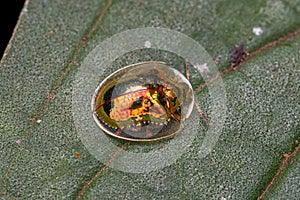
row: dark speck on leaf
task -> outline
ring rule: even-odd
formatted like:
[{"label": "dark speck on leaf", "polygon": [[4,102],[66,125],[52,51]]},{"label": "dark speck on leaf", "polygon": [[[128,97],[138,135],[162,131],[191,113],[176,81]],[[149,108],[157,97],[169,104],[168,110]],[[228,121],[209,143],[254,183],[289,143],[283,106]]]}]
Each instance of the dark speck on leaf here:
[{"label": "dark speck on leaf", "polygon": [[231,62],[231,63],[235,65],[239,64],[244,60],[248,53],[244,50],[244,45],[242,44],[238,45],[236,45],[234,49],[232,51],[230,56]]}]

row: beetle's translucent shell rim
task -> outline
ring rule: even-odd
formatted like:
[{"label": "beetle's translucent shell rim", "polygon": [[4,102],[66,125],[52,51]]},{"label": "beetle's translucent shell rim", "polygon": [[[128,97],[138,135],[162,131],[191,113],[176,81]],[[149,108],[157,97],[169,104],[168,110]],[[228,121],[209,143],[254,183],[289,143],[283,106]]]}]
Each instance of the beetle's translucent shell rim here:
[{"label": "beetle's translucent shell rim", "polygon": [[[99,84],[94,93],[92,98],[91,105],[92,112],[93,118],[96,123],[100,128],[103,132],[113,137],[118,138],[124,140],[138,142],[149,142],[161,140],[168,139],[173,137],[181,131],[182,126],[176,131],[170,134],[163,136],[155,138],[133,138],[120,136],[109,130],[107,128],[104,124],[104,122],[100,122],[100,120],[97,115],[95,109],[96,111],[96,100],[100,90],[108,83],[106,82],[112,78],[112,77],[121,72],[124,70],[128,70],[129,68],[133,68],[142,65],[150,64],[157,65],[164,65],[168,67],[170,66],[167,63],[159,61],[150,61],[146,62],[142,62],[126,66],[119,69],[107,77]],[[186,80],[185,84],[189,86],[191,94],[191,107],[188,109],[186,117],[182,119],[183,121],[188,118],[191,113],[193,107],[194,101],[194,96],[193,92],[192,87],[189,82],[184,75],[183,75],[178,71],[176,69],[172,68],[176,73],[177,75],[179,74],[182,78]]]}]

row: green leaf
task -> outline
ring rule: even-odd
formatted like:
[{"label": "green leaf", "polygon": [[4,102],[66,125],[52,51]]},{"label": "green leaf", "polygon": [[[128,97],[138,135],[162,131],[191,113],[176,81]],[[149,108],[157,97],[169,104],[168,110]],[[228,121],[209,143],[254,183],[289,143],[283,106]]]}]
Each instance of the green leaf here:
[{"label": "green leaf", "polygon": [[[82,197],[86,199],[255,199],[262,197],[269,199],[298,199],[300,191],[299,174],[300,108],[299,104],[300,94],[300,47],[300,0],[236,1],[232,0],[222,1],[195,0],[181,1],[134,0],[130,1],[75,1],[57,0],[31,1],[27,0],[21,14],[16,29],[1,61],[0,70],[0,162],[0,185],[1,197],[5,199],[73,199]],[[211,121],[215,113],[211,111],[214,101],[210,92],[211,87],[218,80],[222,80],[225,87],[226,99],[226,120],[217,142],[205,156],[198,156],[202,152],[205,133],[210,128],[199,113],[199,122],[193,128],[195,136],[182,155],[173,162],[163,168],[143,173],[131,173],[116,169],[123,164],[122,159],[126,158],[125,153],[144,153],[166,149],[170,143],[186,136],[181,134],[170,140],[153,143],[126,143],[107,136],[103,136],[118,148],[111,153],[105,162],[98,160],[80,138],[73,114],[72,99],[76,78],[89,54],[97,45],[116,34],[132,29],[145,27],[161,27],[181,32],[201,44],[216,63],[220,73],[219,77],[210,77],[207,88],[196,70],[190,67],[192,84],[194,88],[197,103]],[[143,49],[127,53],[115,60],[110,68],[105,71],[106,76],[116,69],[132,63],[149,60],[160,60],[168,63],[184,73],[184,59],[171,52],[152,49]],[[241,65],[231,69],[230,53],[236,44],[244,44],[245,48],[250,54]],[[148,165],[155,167],[154,163],[132,163],[142,169]],[[259,27],[263,32],[257,35],[253,33],[253,27]],[[88,85],[89,77],[81,77]],[[213,120],[211,127],[216,126]]]}]

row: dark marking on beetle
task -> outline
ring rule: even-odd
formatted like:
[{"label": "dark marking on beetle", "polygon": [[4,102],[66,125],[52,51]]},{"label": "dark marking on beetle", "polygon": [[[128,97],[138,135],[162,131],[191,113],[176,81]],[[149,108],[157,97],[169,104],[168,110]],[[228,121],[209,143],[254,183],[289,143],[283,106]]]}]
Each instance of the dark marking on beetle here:
[{"label": "dark marking on beetle", "polygon": [[142,103],[144,98],[143,97],[142,95],[140,98],[139,96],[139,99],[133,102],[130,108],[128,109],[132,110],[142,107]]},{"label": "dark marking on beetle", "polygon": [[170,100],[170,103],[171,101],[173,105],[171,106],[175,106],[176,104],[177,97],[172,98],[168,99]]},{"label": "dark marking on beetle", "polygon": [[114,101],[112,101],[103,105],[104,112],[108,115],[106,116],[109,116],[112,108],[114,108]]}]

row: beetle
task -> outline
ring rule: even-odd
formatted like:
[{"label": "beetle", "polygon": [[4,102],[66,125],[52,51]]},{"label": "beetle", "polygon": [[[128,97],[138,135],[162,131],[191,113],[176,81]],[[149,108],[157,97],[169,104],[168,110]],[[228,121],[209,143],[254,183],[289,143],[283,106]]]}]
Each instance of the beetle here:
[{"label": "beetle", "polygon": [[194,100],[194,95],[192,87],[187,78],[174,68],[168,66],[167,63],[156,61],[150,61],[135,64],[124,67],[113,73],[102,81],[98,86],[93,95],[92,102],[92,109],[93,117],[98,126],[107,134],[117,138],[132,141],[154,141],[172,137],[180,131],[182,122],[188,118],[193,108]]}]

